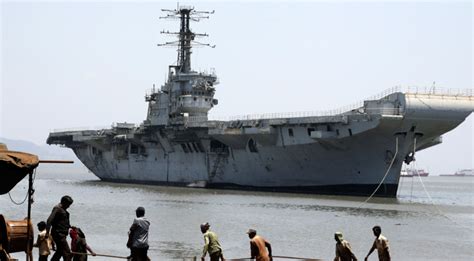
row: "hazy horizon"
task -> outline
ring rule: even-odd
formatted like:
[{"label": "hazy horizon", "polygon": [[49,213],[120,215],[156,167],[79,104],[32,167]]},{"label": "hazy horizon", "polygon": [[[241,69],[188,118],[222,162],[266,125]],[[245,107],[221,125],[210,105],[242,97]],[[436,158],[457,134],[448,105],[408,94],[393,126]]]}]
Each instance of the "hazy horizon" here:
[{"label": "hazy horizon", "polygon": [[[247,2],[205,2],[192,4],[199,10],[216,10],[210,19],[192,24],[193,31],[210,35],[198,41],[216,44],[216,49],[198,48],[193,50],[192,67],[197,70],[209,70],[215,68],[220,81],[215,94],[220,103],[210,113],[211,117],[280,112],[318,111],[334,109],[351,104],[395,86],[414,86],[431,87],[435,81],[437,87],[473,89],[472,15],[473,5],[470,1],[444,2],[323,2],[304,2],[264,1],[255,3]],[[2,38],[1,42],[0,137],[30,141],[37,144],[44,144],[50,130],[99,126],[108,126],[114,122],[129,122],[139,124],[145,119],[147,107],[143,96],[155,84],[157,88],[165,81],[168,65],[176,62],[176,51],[172,48],[162,48],[155,45],[175,39],[159,34],[161,30],[178,30],[178,22],[160,19],[162,8],[171,9],[176,8],[176,2],[50,2],[0,2]],[[459,127],[443,136],[442,144],[417,153],[417,166],[437,174],[452,173],[458,169],[473,168],[474,134],[473,128],[474,116],[470,115]]]}]

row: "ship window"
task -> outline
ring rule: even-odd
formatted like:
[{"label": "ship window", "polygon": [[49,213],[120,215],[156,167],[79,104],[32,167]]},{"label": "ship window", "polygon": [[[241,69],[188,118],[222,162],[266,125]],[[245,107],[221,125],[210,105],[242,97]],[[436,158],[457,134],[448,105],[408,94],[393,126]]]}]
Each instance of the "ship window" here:
[{"label": "ship window", "polygon": [[184,152],[187,153],[189,152],[188,149],[185,144],[181,144],[181,146]]},{"label": "ship window", "polygon": [[294,135],[293,130],[294,129],[290,128],[288,130],[288,135],[291,137],[295,136]]},{"label": "ship window", "polygon": [[139,150],[139,147],[138,146],[134,144],[130,144],[130,154],[138,154]]},{"label": "ship window", "polygon": [[340,129],[336,129],[336,133],[338,137],[340,135],[339,130]]},{"label": "ship window", "polygon": [[195,101],[198,99],[195,97],[192,99]]},{"label": "ship window", "polygon": [[257,148],[256,143],[253,139],[249,139],[248,144],[249,151],[253,153],[258,153],[258,149]]},{"label": "ship window", "polygon": [[217,140],[211,140],[210,145],[210,152],[217,153],[224,153],[228,152],[228,146],[225,144]]},{"label": "ship window", "polygon": [[94,155],[101,156],[102,155],[102,151],[94,147],[92,147],[92,154]]},{"label": "ship window", "polygon": [[354,135],[352,133],[352,131],[349,127],[348,131],[350,136]]},{"label": "ship window", "polygon": [[315,131],[315,129],[313,128],[308,128],[307,130],[308,136],[311,136],[311,132]]},{"label": "ship window", "polygon": [[205,99],[206,103],[208,100],[206,97]]},{"label": "ship window", "polygon": [[200,152],[204,153],[205,151],[203,146],[200,142],[196,144],[198,145],[197,146]]}]

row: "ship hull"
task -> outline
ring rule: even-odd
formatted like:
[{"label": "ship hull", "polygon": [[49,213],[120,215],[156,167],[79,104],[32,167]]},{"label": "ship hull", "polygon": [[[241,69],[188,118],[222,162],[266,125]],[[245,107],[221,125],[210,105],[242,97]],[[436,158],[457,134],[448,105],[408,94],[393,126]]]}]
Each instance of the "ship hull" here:
[{"label": "ship hull", "polygon": [[[185,123],[184,127],[148,126],[126,130],[117,127],[111,130],[50,133],[48,144],[61,144],[71,148],[86,167],[102,180],[112,182],[151,184],[178,186],[274,191],[342,195],[396,197],[403,162],[410,163],[414,158],[414,152],[439,144],[441,140],[440,135],[456,128],[474,109],[472,96],[420,95],[394,93],[382,99],[366,102],[363,108],[351,113],[324,117],[316,117],[219,122]],[[393,106],[387,110],[387,104]]]},{"label": "ship hull", "polygon": [[[131,155],[125,160],[114,159],[114,151],[102,152],[100,158],[91,153],[91,146],[75,149],[76,154],[87,167],[101,180],[113,182],[220,188],[269,191],[368,196],[374,194],[378,196],[395,197],[398,186],[399,175],[404,156],[412,143],[407,144],[405,137],[395,138],[396,129],[388,130],[387,127],[380,126],[372,131],[335,141],[317,141],[307,138],[306,144],[291,144],[290,137],[285,141],[270,141],[274,146],[260,146],[257,152],[251,152],[247,147],[239,148],[230,148],[227,153],[185,153],[177,146],[170,154],[161,149],[151,147],[146,148],[148,156]],[[248,137],[226,137],[230,135],[217,135],[212,138],[224,140],[233,139],[235,144],[238,140],[246,141]],[[276,130],[277,133],[285,133],[285,127],[281,127]],[[387,138],[386,132],[390,133]]]}]

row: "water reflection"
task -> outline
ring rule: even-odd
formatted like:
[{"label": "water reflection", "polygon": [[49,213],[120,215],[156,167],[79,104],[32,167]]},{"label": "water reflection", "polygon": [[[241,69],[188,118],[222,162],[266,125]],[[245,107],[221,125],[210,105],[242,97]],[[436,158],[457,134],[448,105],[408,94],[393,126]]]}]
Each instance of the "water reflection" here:
[{"label": "water reflection", "polygon": [[[384,198],[372,198],[369,203],[362,204],[364,197],[310,195],[279,193],[205,189],[140,185],[134,185],[114,183],[109,183],[98,181],[75,181],[76,185],[85,187],[100,188],[122,193],[137,193],[143,195],[143,193],[153,195],[149,201],[154,202],[154,206],[165,206],[173,208],[183,208],[205,206],[211,206],[220,208],[229,207],[236,209],[268,209],[277,210],[318,212],[327,214],[331,213],[337,216],[347,216],[380,218],[378,217],[395,218],[426,217],[432,216],[434,213],[426,214],[425,212],[415,211],[408,205],[404,196],[400,199]],[[304,204],[296,203],[303,201],[309,204]]]},{"label": "water reflection", "polygon": [[160,252],[167,257],[171,259],[190,259],[196,256],[197,249],[195,249],[196,246],[182,242],[174,241],[159,241],[155,242],[152,242],[155,247],[150,248],[150,251],[158,251]]},{"label": "water reflection", "polygon": [[[71,194],[75,201],[70,210],[72,222],[86,230],[89,242],[95,251],[126,256],[130,252],[125,246],[128,230],[133,220],[138,204],[146,207],[146,215],[151,223],[150,240],[152,260],[170,260],[176,258],[199,256],[203,242],[199,224],[208,220],[220,237],[227,257],[241,257],[248,253],[248,238],[245,232],[249,227],[256,228],[275,245],[275,253],[290,255],[300,254],[308,257],[331,258],[334,252],[333,233],[342,230],[352,243],[356,253],[366,253],[372,241],[371,226],[380,224],[389,238],[394,251],[398,256],[397,260],[411,260],[427,242],[456,245],[451,248],[433,248],[434,255],[447,255],[462,257],[472,254],[472,241],[460,238],[458,224],[472,227],[472,185],[463,181],[456,182],[457,191],[452,191],[452,184],[448,182],[447,190],[439,189],[432,192],[431,199],[442,203],[434,206],[422,190],[402,191],[398,199],[374,198],[364,205],[365,197],[332,196],[187,188],[110,183],[96,181],[45,179],[36,179],[35,184],[36,193],[32,211],[34,222],[47,218],[52,208],[64,194]],[[6,194],[0,198],[0,212],[10,218],[22,219],[27,211],[23,206],[13,206]],[[25,187],[19,186],[11,195],[16,199],[24,198]],[[436,179],[425,179],[427,188],[440,188],[440,181]]]}]

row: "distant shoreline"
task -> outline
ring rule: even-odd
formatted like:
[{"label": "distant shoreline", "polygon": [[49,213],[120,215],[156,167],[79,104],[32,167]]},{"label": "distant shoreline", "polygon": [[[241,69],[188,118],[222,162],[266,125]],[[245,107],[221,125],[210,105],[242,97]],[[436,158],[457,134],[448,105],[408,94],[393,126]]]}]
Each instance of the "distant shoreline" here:
[{"label": "distant shoreline", "polygon": [[474,175],[464,175],[448,174],[441,174],[438,176],[449,177],[474,177]]}]

